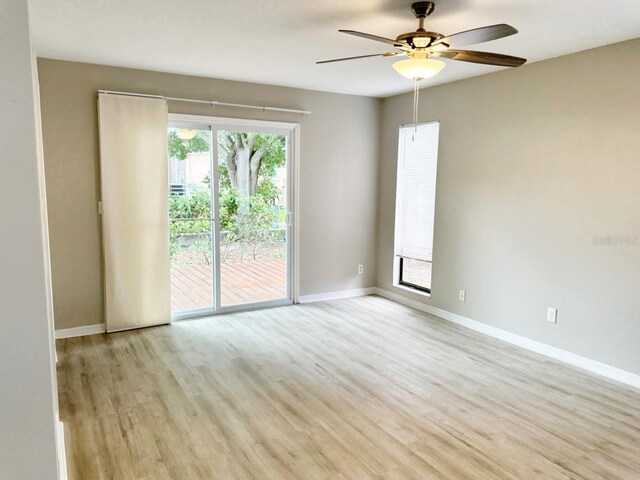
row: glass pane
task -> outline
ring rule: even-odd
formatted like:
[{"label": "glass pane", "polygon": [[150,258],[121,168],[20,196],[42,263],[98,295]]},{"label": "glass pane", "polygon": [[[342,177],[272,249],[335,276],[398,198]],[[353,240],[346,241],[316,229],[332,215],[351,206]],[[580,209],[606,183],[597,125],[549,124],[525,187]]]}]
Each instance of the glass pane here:
[{"label": "glass pane", "polygon": [[223,306],[246,303],[287,298],[286,251],[287,176],[286,169],[286,137],[272,134],[218,131],[219,165],[220,243],[220,286],[221,302]]},{"label": "glass pane", "polygon": [[422,288],[430,290],[431,286],[431,278],[432,262],[417,260],[409,258],[403,258],[402,261],[401,283],[411,284]]},{"label": "glass pane", "polygon": [[171,280],[171,307],[173,312],[213,306],[212,284],[213,274],[212,227],[210,153],[211,132],[207,130],[170,128],[168,133],[169,137],[169,179],[170,183],[169,196]]}]

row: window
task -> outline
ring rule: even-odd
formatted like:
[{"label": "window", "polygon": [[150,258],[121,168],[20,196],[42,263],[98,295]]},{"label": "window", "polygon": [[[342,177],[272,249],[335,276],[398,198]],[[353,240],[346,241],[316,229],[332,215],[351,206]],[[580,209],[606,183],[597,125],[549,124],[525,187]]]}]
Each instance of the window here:
[{"label": "window", "polygon": [[438,121],[412,126],[401,127],[399,134],[398,161],[396,200],[394,281],[395,286],[402,286],[423,292],[431,293],[431,268],[432,262],[436,183],[439,125]]}]

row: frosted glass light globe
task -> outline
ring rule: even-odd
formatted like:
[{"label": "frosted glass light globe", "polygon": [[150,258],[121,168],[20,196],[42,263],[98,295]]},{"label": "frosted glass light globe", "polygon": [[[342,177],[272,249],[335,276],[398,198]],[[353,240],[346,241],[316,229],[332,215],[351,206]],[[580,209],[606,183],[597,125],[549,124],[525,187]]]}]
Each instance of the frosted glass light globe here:
[{"label": "frosted glass light globe", "polygon": [[396,62],[391,66],[400,74],[411,79],[422,79],[429,78],[437,74],[445,67],[445,63],[439,60],[419,58],[412,58],[404,60]]}]

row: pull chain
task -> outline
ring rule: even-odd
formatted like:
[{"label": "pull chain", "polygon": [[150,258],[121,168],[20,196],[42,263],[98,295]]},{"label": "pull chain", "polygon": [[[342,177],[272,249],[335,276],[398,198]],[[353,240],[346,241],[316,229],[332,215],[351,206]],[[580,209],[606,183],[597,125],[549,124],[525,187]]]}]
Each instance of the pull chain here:
[{"label": "pull chain", "polygon": [[419,100],[419,83],[422,78],[414,78],[414,88],[413,103],[414,101],[413,110],[414,135],[412,133],[412,141],[415,141],[415,133],[417,133],[418,114]]}]

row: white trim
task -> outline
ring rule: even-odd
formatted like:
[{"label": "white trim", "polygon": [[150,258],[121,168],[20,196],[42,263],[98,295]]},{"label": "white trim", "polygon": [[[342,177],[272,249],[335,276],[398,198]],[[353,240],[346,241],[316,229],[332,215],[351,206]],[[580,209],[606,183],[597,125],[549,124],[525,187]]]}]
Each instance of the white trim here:
[{"label": "white trim", "polygon": [[445,320],[518,346],[602,376],[640,389],[640,375],[635,374],[570,352],[535,340],[512,333],[454,313],[420,302],[381,288],[374,288],[374,293],[386,298],[416,309],[439,317]]},{"label": "white trim", "polygon": [[201,308],[196,308],[187,310],[175,311],[171,313],[171,318],[172,322],[181,321],[190,319],[206,317],[214,315],[217,311],[212,307],[203,307]]},{"label": "white trim", "polygon": [[206,308],[180,311],[172,313],[172,322],[179,322],[217,316],[218,315],[273,308],[292,305],[293,301],[289,299],[278,299],[265,301],[235,304],[227,306],[222,306],[215,310],[211,308]]},{"label": "white trim", "polygon": [[292,154],[295,161],[291,162],[290,167],[291,177],[289,185],[292,194],[293,226],[292,230],[293,236],[293,248],[291,261],[293,262],[293,269],[291,273],[291,298],[294,303],[298,303],[299,291],[299,281],[300,255],[299,251],[300,239],[300,197],[299,193],[300,179],[301,151],[301,131],[300,124],[296,124],[291,132]]},{"label": "white trim", "polygon": [[64,329],[60,329],[55,331],[55,338],[58,339],[85,336],[97,334],[101,334],[106,332],[106,325],[103,323],[97,324],[77,327]]},{"label": "white trim", "polygon": [[[640,389],[640,375],[635,374],[567,351],[550,345],[515,334],[457,314],[408,298],[402,295],[377,287],[370,287],[299,296],[299,303],[308,303],[356,297],[374,294],[438,317],[442,319],[501,340],[506,342],[574,366],[621,383]],[[66,338],[103,333],[105,332],[105,324],[98,324],[59,330],[56,330],[56,339]],[[215,315],[210,313],[205,316]],[[221,313],[231,313],[226,311]]]},{"label": "white trim", "polygon": [[[169,126],[200,128],[206,125],[210,128],[212,137],[211,147],[212,177],[217,178],[217,143],[215,139],[219,130],[247,130],[287,137],[287,215],[293,212],[292,225],[287,226],[287,298],[270,301],[241,304],[225,307],[221,306],[219,289],[215,285],[220,285],[220,269],[214,267],[215,277],[212,308],[207,307],[172,313],[172,319],[178,321],[224,313],[274,307],[297,303],[299,287],[299,219],[300,124],[298,123],[226,117],[186,114],[168,113]],[[212,198],[214,211],[218,212],[218,183],[213,181]],[[219,242],[214,242],[215,265],[219,265]],[[213,238],[219,239],[219,222],[213,222],[214,229]]]},{"label": "white trim", "polygon": [[[431,297],[431,293],[422,290],[398,283],[394,283],[392,287],[396,288],[410,292],[414,294],[419,295],[426,297]],[[397,270],[399,269],[394,269]]]},{"label": "white trim", "polygon": [[58,476],[59,480],[68,480],[68,473],[66,457],[64,426],[63,422],[57,419],[57,436],[56,436],[58,444],[57,446],[58,458]]},{"label": "white trim", "polygon": [[214,220],[211,224],[211,234],[210,243],[214,256],[212,266],[212,271],[213,279],[211,287],[212,299],[212,309],[215,313],[221,304],[221,274],[220,245],[221,241],[220,212],[220,195],[219,190],[220,186],[219,171],[219,147],[218,130],[217,126],[213,121],[208,124],[210,131],[210,186],[211,210]]},{"label": "white trim", "polygon": [[356,297],[377,293],[377,288],[373,287],[368,288],[362,288],[329,292],[324,293],[299,296],[299,303],[308,303],[331,300]]},{"label": "white trim", "polygon": [[247,119],[231,117],[223,117],[202,115],[169,113],[169,123],[183,123],[187,124],[192,123],[196,125],[209,124],[217,124],[218,126],[249,127],[256,129],[274,129],[280,132],[285,131],[293,131],[300,123],[272,121],[268,120]]}]

